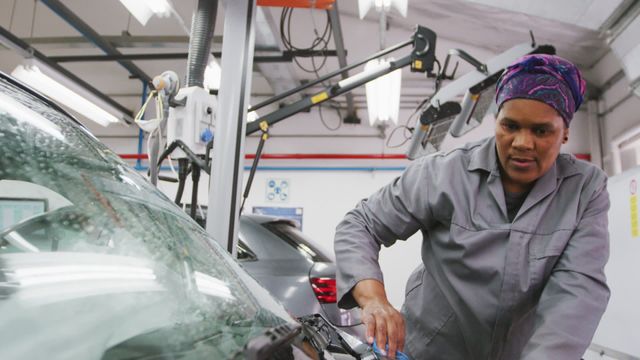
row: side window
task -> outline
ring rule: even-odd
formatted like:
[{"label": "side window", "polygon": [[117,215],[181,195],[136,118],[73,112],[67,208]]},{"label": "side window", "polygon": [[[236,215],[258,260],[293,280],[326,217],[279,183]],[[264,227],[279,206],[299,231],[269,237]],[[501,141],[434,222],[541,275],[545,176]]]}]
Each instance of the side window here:
[{"label": "side window", "polygon": [[310,260],[316,262],[331,262],[330,258],[324,254],[316,247],[312,243],[310,239],[299,230],[294,225],[287,221],[273,221],[262,225],[265,228],[282,240],[278,243],[285,245],[289,250]]},{"label": "side window", "polygon": [[247,245],[242,239],[239,239],[238,244],[237,255],[237,259],[242,262],[247,261],[254,261],[258,260],[257,256],[256,255]]}]

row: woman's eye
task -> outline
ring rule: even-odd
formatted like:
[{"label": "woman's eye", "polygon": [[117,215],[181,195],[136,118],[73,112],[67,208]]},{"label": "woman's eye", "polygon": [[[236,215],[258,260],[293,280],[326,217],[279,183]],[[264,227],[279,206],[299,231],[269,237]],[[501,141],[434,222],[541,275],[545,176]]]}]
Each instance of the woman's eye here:
[{"label": "woman's eye", "polygon": [[518,128],[518,126],[514,124],[504,124],[503,126],[508,130],[513,131],[517,130]]},{"label": "woman's eye", "polygon": [[548,132],[548,130],[546,129],[535,129],[534,131],[536,135],[546,135]]}]

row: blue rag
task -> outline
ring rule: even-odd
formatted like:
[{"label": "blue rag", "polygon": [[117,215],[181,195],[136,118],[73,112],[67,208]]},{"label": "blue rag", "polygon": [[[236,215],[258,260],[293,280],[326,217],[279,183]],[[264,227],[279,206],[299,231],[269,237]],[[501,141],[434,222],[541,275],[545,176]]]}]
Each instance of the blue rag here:
[{"label": "blue rag", "polygon": [[[399,360],[410,360],[410,359],[407,355],[402,352],[398,351],[396,351],[396,359]],[[374,339],[373,346],[373,350],[376,355],[382,355]],[[388,344],[385,345],[385,349],[388,353]]]}]

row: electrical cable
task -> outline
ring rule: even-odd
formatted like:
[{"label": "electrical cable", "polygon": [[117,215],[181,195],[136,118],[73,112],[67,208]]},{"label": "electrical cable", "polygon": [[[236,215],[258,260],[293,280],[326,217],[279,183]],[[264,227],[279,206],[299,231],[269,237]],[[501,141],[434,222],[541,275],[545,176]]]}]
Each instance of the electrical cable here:
[{"label": "electrical cable", "polygon": [[337,106],[335,108],[338,114],[338,117],[339,121],[337,126],[335,127],[330,127],[325,121],[322,112],[322,107],[321,103],[318,107],[318,111],[320,119],[325,128],[326,128],[331,131],[336,131],[341,128],[342,122],[342,118],[340,110]]},{"label": "electrical cable", "polygon": [[130,34],[130,27],[132,16],[131,12],[129,12],[128,21],[127,19],[126,33],[129,34]]},{"label": "electrical cable", "polygon": [[[328,50],[328,45],[331,39],[333,31],[330,20],[330,15],[327,9],[326,13],[326,23],[321,35],[315,25],[315,19],[312,14],[312,21],[314,24],[314,31],[315,37],[308,47],[299,47],[293,44],[291,37],[291,21],[294,8],[287,7],[282,10],[280,21],[280,34],[282,42],[286,50],[293,52],[297,51],[302,52],[324,51]],[[323,53],[323,59],[320,65],[316,67],[314,56],[311,56],[312,65],[311,69],[301,64],[294,54],[293,60],[300,69],[308,73],[316,73],[325,66],[327,59],[327,55]]]},{"label": "electrical cable", "polygon": [[[409,127],[409,124],[417,113],[422,109],[424,105],[430,101],[431,97],[426,97],[414,110],[412,114],[408,118],[404,125],[398,125],[393,128],[386,140],[385,145],[388,148],[397,148],[401,147],[407,143],[411,138],[413,132],[413,128]],[[397,130],[402,128],[409,133],[403,133],[405,139],[400,144],[391,146],[390,144],[390,140]]]},{"label": "electrical cable", "polygon": [[37,4],[38,0],[34,0],[34,5],[32,15],[32,19],[30,31],[30,38],[33,38],[35,23],[36,18],[36,14]]},{"label": "electrical cable", "polygon": [[14,0],[13,2],[10,19],[9,26],[9,32],[10,30],[11,32],[14,19],[15,11],[17,0]]},{"label": "electrical cable", "polygon": [[[311,17],[313,25],[315,37],[312,42],[308,47],[298,47],[292,43],[291,34],[291,21],[294,8],[283,8],[280,21],[280,33],[282,42],[287,50],[292,51],[316,51],[327,52],[328,46],[333,34],[333,29],[331,24],[329,11],[325,11],[326,15],[326,23],[321,35],[318,29],[312,9],[311,11]],[[325,52],[322,57],[320,64],[316,64],[316,57],[312,55],[310,58],[312,68],[310,69],[302,65],[294,55],[293,59],[296,65],[305,72],[314,74],[318,79],[321,77],[319,71],[325,67],[328,57]],[[325,128],[331,131],[336,131],[342,126],[342,114],[338,107],[334,107],[338,114],[340,121],[338,125],[334,127],[329,126],[326,122],[322,113],[322,104],[318,109],[321,122]],[[322,82],[324,86],[328,87],[332,86],[331,82],[328,83]]]}]

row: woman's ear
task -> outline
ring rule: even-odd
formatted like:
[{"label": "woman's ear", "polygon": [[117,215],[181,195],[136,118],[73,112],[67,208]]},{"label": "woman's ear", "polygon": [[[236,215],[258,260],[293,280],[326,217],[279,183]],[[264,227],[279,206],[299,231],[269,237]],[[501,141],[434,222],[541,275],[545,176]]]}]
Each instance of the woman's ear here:
[{"label": "woman's ear", "polygon": [[568,142],[569,134],[569,128],[565,126],[565,128],[563,130],[563,142],[561,143],[566,144]]}]

